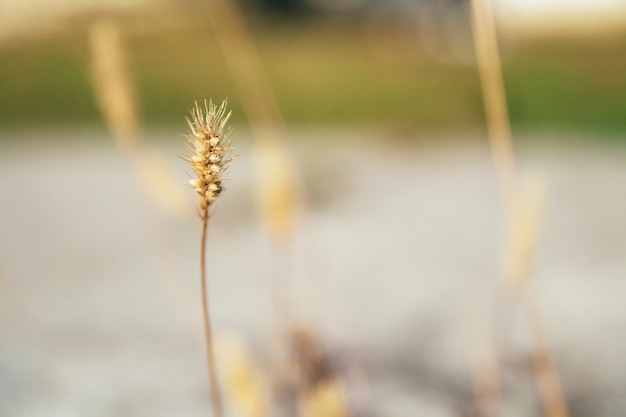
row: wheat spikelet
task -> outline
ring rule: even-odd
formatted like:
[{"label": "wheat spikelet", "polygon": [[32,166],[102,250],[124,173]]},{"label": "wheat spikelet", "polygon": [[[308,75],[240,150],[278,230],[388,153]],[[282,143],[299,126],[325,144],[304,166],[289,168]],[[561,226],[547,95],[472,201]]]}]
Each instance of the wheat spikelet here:
[{"label": "wheat spikelet", "polygon": [[188,181],[198,195],[201,210],[204,214],[223,191],[223,179],[228,165],[234,158],[230,156],[231,149],[229,135],[230,131],[226,128],[226,124],[232,112],[225,113],[227,102],[223,101],[219,108],[211,101],[207,104],[206,100],[202,109],[196,102],[191,114],[192,118],[187,120],[191,133],[187,136],[187,141],[191,154],[187,159],[197,177]]}]

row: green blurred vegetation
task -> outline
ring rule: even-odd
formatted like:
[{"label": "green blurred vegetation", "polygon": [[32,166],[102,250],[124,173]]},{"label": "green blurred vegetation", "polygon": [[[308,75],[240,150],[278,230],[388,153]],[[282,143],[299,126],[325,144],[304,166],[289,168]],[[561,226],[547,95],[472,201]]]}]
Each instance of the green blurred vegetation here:
[{"label": "green blurred vegetation", "polygon": [[[377,126],[416,130],[452,130],[479,127],[484,123],[477,73],[471,65],[445,64],[424,53],[416,36],[406,32],[380,29],[322,28],[304,26],[254,30],[255,38],[279,103],[288,123],[295,125]],[[626,35],[596,41],[548,40],[518,44],[506,52],[504,72],[512,120],[515,127],[597,131],[619,133],[626,130]],[[0,46],[0,127],[33,128],[78,123],[100,123],[90,86],[89,53],[85,31],[77,31],[70,35]],[[127,35],[127,52],[141,105],[143,120],[150,126],[180,125],[194,99],[229,97],[240,122],[244,122],[233,83],[208,27],[194,29]]]}]

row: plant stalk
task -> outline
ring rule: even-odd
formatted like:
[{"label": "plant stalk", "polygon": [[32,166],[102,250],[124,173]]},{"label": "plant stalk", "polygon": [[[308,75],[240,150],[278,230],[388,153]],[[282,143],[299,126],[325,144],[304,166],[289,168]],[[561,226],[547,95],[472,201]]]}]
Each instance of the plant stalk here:
[{"label": "plant stalk", "polygon": [[543,403],[544,415],[548,417],[569,417],[569,411],[567,407],[557,370],[554,357],[540,309],[540,305],[536,288],[532,282],[528,282],[522,300],[526,312],[528,323],[534,343],[534,353],[531,364],[534,377]]},{"label": "plant stalk", "polygon": [[204,209],[202,213],[201,259],[201,283],[202,299],[204,328],[207,356],[208,371],[210,383],[210,394],[214,417],[223,417],[223,409],[218,380],[213,345],[213,341],[208,304],[206,269],[206,247],[208,223],[209,218],[208,209]]}]

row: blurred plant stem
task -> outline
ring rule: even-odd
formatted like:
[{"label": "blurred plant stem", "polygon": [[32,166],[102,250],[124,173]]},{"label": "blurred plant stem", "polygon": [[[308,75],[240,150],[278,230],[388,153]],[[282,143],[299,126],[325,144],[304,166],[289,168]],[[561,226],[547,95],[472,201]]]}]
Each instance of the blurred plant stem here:
[{"label": "blurred plant stem", "polygon": [[482,92],[483,102],[492,155],[505,202],[510,205],[514,194],[516,165],[513,142],[499,55],[493,14],[491,9],[490,0],[471,0],[472,10],[472,24],[475,50]]},{"label": "blurred plant stem", "polygon": [[288,274],[284,270],[284,265],[290,265],[284,258],[289,253],[285,247],[292,242],[296,220],[296,214],[300,189],[295,170],[287,150],[287,131],[280,110],[266,76],[262,62],[249,31],[242,11],[237,2],[230,0],[207,0],[209,18],[217,41],[233,79],[256,141],[255,158],[258,172],[257,191],[260,214],[276,248],[271,252],[282,260],[272,263],[280,268],[272,272],[272,279],[274,306],[279,335],[284,333],[286,324],[292,316],[292,308],[287,287]]},{"label": "blurred plant stem", "polygon": [[174,181],[176,177],[161,155],[149,151],[143,138],[138,101],[127,63],[121,27],[111,18],[100,17],[95,19],[90,28],[89,35],[91,57],[92,85],[96,101],[103,119],[118,147],[128,159],[143,190],[160,207],[176,215],[187,216],[191,213],[190,206],[183,195],[178,184]]},{"label": "blurred plant stem", "polygon": [[290,240],[293,233],[296,213],[297,187],[296,175],[286,148],[287,144],[287,130],[278,105],[266,75],[260,56],[247,27],[244,15],[237,2],[230,0],[210,0],[208,14],[217,41],[233,79],[257,144],[257,160],[259,172],[259,193],[262,216],[274,239],[279,243],[284,243]]},{"label": "blurred plant stem", "polygon": [[[545,417],[567,417],[568,413],[547,336],[530,272],[535,249],[542,195],[537,196],[536,189],[524,190],[523,195],[517,192],[516,166],[513,142],[500,61],[494,17],[489,0],[471,0],[474,43],[492,155],[506,210],[506,218],[511,229],[510,246],[511,285],[516,290],[529,326],[534,344],[534,359],[533,374],[542,399]],[[492,396],[490,392],[493,388],[484,384],[480,385],[480,378],[478,384],[477,401],[482,412],[492,412],[498,399]],[[499,380],[497,367],[484,367],[483,372],[494,374],[487,380],[494,381]],[[489,404],[484,403],[488,397]]]},{"label": "blurred plant stem", "polygon": [[542,184],[536,180],[524,182],[519,188],[519,192],[515,199],[511,235],[510,272],[510,284],[518,293],[522,309],[525,316],[533,347],[531,369],[540,395],[543,403],[545,417],[568,417],[569,415],[559,379],[549,338],[541,310],[538,292],[536,285],[532,277],[533,256],[536,250],[537,239],[543,210],[545,195]]},{"label": "blurred plant stem", "polygon": [[180,186],[175,180],[176,176],[161,154],[149,150],[143,138],[142,126],[139,106],[125,52],[123,30],[116,21],[108,17],[96,17],[89,29],[89,39],[93,93],[102,117],[119,151],[125,158],[132,170],[141,193],[146,226],[157,254],[156,258],[161,274],[178,310],[184,318],[196,320],[196,311],[190,311],[191,299],[191,290],[181,287],[180,271],[171,237],[154,206],[181,217],[190,217],[193,208],[184,196]]}]

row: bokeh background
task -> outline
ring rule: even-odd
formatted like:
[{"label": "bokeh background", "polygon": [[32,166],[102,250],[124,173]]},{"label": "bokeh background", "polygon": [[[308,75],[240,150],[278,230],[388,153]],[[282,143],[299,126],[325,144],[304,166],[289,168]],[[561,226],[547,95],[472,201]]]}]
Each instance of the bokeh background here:
[{"label": "bokeh background", "polygon": [[[467,1],[271,1],[243,1],[255,42],[285,120],[295,126],[375,126],[407,132],[477,130],[483,125],[481,98],[475,70]],[[7,127],[47,127],[51,125],[98,124],[100,119],[90,89],[89,56],[86,34],[93,19],[104,14],[124,24],[126,46],[144,119],[149,126],[176,126],[192,102],[210,91],[212,97],[230,97],[236,114],[240,114],[232,79],[217,46],[207,15],[199,12],[202,2],[132,1],[107,2],[85,1],[2,1],[1,124]],[[624,36],[621,30],[625,8],[619,1],[573,2],[561,6],[511,0],[497,2],[506,87],[512,121],[517,129],[543,129],[580,132],[620,133],[624,128]]]},{"label": "bokeh background", "polygon": [[[537,311],[571,416],[623,416],[626,412],[626,109],[626,4],[621,0],[571,1],[498,0],[493,4],[520,186],[521,216],[509,218],[492,160],[473,42],[470,5],[466,0],[283,0],[199,1],[0,0],[0,416],[125,416],[206,415],[210,413],[201,331],[198,275],[199,225],[185,171],[184,119],[196,100],[229,98],[238,159],[232,166],[228,190],[219,203],[210,225],[208,258],[211,301],[228,416],[565,416],[545,409],[541,385],[537,386],[535,325],[527,321],[523,292],[508,280],[518,249],[533,285]],[[303,388],[276,368],[302,368],[302,333],[338,385],[338,397],[314,394],[320,378]],[[246,398],[258,398],[239,385],[275,392],[272,407],[246,406]],[[276,387],[299,386],[284,398]]]}]

